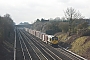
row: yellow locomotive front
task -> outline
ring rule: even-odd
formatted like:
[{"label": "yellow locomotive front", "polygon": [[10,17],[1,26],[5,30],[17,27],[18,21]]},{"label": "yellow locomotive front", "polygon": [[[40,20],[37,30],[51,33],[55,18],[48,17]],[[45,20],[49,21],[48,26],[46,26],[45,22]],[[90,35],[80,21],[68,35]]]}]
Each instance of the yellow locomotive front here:
[{"label": "yellow locomotive front", "polygon": [[54,36],[53,38],[52,36],[51,42],[52,46],[53,46],[57,47],[58,45],[58,37]]}]

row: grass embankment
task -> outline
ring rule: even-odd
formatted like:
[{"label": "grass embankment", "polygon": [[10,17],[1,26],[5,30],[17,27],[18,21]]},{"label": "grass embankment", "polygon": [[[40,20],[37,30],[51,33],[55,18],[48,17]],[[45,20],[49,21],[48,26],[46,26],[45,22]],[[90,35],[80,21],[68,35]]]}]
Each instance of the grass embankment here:
[{"label": "grass embankment", "polygon": [[84,36],[79,38],[77,38],[72,44],[71,43],[72,47],[70,50],[78,54],[83,56],[87,51],[89,47],[90,49],[90,41],[87,41],[86,43],[86,41],[89,36]]},{"label": "grass embankment", "polygon": [[62,34],[58,36],[59,40],[59,42],[64,42],[68,41],[71,36],[67,37],[69,36],[65,33],[66,34]]},{"label": "grass embankment", "polygon": [[[72,43],[70,44],[71,46],[69,50],[71,50],[73,52],[88,59],[88,60],[90,56],[88,54],[90,54],[89,48],[90,49],[90,36],[83,36],[75,39],[75,40],[72,41]],[[72,36],[68,37],[67,34],[60,34],[60,35],[58,35],[58,38],[59,38],[59,42],[64,42],[64,43],[67,43],[68,41],[71,41],[70,38],[75,38]],[[89,53],[87,54],[87,53]]]},{"label": "grass embankment", "polygon": [[72,46],[72,48],[70,50],[80,55],[84,54],[86,51],[88,46],[86,45],[88,44],[84,44],[84,43],[87,38],[88,37],[85,36],[78,38],[71,44]]}]

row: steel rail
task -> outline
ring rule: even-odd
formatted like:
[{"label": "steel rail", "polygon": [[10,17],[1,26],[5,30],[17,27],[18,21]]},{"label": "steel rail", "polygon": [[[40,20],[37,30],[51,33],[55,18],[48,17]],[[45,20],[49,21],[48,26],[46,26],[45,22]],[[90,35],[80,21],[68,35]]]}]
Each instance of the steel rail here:
[{"label": "steel rail", "polygon": [[30,60],[32,60],[31,54],[30,54],[28,49],[21,35],[20,33],[20,35],[21,39],[24,45],[29,56]]},{"label": "steel rail", "polygon": [[[41,44],[42,46],[44,46],[48,51],[51,52],[53,55],[55,55],[58,59],[63,60],[43,45],[37,41],[39,44],[36,43],[38,45],[42,48],[39,44]],[[35,39],[33,37],[31,37],[35,43]],[[52,55],[49,54],[50,56]],[[43,49],[45,51],[45,50]],[[54,59],[55,60],[55,59]]]},{"label": "steel rail", "polygon": [[[22,44],[20,38],[20,37],[19,38],[20,44],[23,55],[23,59],[25,60],[26,57],[25,56],[24,50],[22,46]],[[20,36],[20,34],[18,31],[18,35]]]},{"label": "steel rail", "polygon": [[[21,38],[22,40],[26,49],[29,56],[31,60],[32,60],[32,58],[26,45],[22,37]],[[20,36],[21,36],[21,35],[20,34]]]},{"label": "steel rail", "polygon": [[[29,42],[28,40],[28,43],[33,45],[34,47],[33,47],[30,45],[34,51],[35,51],[34,48],[36,48],[46,60],[48,60],[43,54],[32,42],[32,41]],[[35,53],[36,53],[39,59],[42,60],[42,57],[41,59],[39,55],[36,51]],[[25,39],[27,40],[28,39],[29,41],[28,37],[23,34],[21,34],[25,36],[23,37],[27,37]]]},{"label": "steel rail", "polygon": [[[50,52],[54,55],[61,60],[63,60],[61,58],[51,51],[46,47],[40,43],[40,44],[44,47]],[[37,45],[41,46],[39,44]],[[33,38],[33,37],[32,36],[32,38]],[[34,40],[34,42],[35,42],[35,41]],[[38,41],[37,42],[39,43]]]},{"label": "steel rail", "polygon": [[16,60],[16,27],[14,30],[15,34],[15,38],[14,47],[14,60]]}]

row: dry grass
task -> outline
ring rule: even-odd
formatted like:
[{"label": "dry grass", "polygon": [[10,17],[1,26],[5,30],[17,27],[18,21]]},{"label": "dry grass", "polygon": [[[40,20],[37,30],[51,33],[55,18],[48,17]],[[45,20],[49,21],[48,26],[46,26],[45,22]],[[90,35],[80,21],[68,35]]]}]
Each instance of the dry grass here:
[{"label": "dry grass", "polygon": [[[69,50],[71,50],[73,52],[79,55],[80,55],[88,59],[90,59],[90,36],[82,36],[82,37],[77,37],[76,39],[74,39],[73,42],[71,38],[74,38],[75,36],[67,36],[67,34],[60,34],[60,35],[58,35],[58,38],[59,38],[59,42],[66,42],[66,43],[70,41],[71,42],[71,46]],[[72,42],[71,41],[72,41]]]},{"label": "dry grass", "polygon": [[86,53],[87,49],[90,48],[90,41],[88,41],[88,42],[84,44],[85,40],[89,37],[88,36],[84,36],[79,38],[77,38],[72,44],[71,43],[72,47],[70,50],[80,55],[84,55],[82,54]]},{"label": "dry grass", "polygon": [[59,40],[59,42],[65,42],[69,40],[71,36],[67,37],[69,36],[66,34],[62,34],[58,36]]}]

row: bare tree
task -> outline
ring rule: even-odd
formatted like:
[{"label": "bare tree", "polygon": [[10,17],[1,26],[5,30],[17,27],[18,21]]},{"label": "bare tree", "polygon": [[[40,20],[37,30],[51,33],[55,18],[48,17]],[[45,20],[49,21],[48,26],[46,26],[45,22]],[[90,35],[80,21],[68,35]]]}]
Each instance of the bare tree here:
[{"label": "bare tree", "polygon": [[69,19],[69,35],[71,35],[72,23],[74,19],[79,19],[84,17],[80,15],[82,14],[79,13],[79,10],[78,12],[74,9],[71,7],[70,8],[66,8],[68,9],[63,13],[65,13],[65,17],[68,21]]},{"label": "bare tree", "polygon": [[68,21],[68,19],[72,19],[75,14],[75,10],[72,8],[67,8],[67,10],[63,13],[65,13],[65,17]]},{"label": "bare tree", "polygon": [[63,13],[65,13],[65,17],[67,20],[78,19],[83,18],[85,17],[81,16],[81,14],[78,10],[78,12],[74,9],[71,7],[70,8],[66,8],[68,9]]}]

